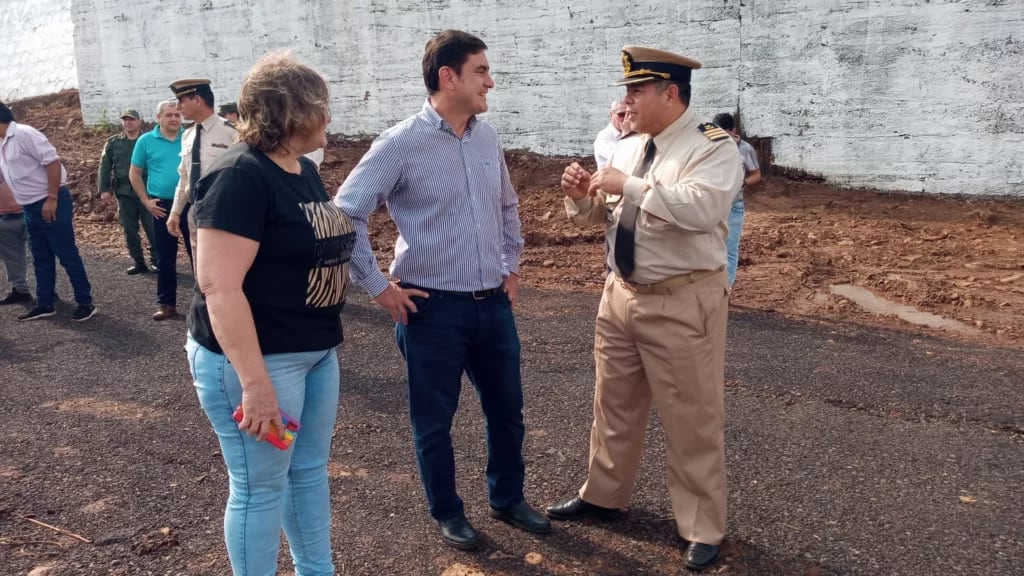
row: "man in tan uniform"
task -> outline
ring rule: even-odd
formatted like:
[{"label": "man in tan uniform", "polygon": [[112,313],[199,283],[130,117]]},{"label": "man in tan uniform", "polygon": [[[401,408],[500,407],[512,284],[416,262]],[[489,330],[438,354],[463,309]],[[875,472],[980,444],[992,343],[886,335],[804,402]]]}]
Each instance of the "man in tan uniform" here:
[{"label": "man in tan uniform", "polygon": [[178,99],[179,108],[184,119],[193,121],[193,125],[186,129],[182,136],[181,159],[178,171],[179,180],[167,223],[168,232],[177,237],[183,237],[190,260],[194,263],[195,246],[197,230],[194,224],[194,217],[189,217],[193,189],[200,178],[208,173],[214,163],[237,139],[237,131],[229,122],[214,112],[214,96],[208,79],[186,79],[173,82],[169,87]]},{"label": "man in tan uniform", "polygon": [[[564,170],[562,181],[568,215],[580,225],[605,224],[609,243],[608,274],[596,322],[595,347],[596,383],[588,478],[578,495],[547,508],[552,519],[618,518],[629,502],[637,474],[651,400],[656,401],[666,435],[670,495],[678,532],[687,542],[686,567],[698,570],[713,564],[726,529],[726,478],[724,460],[724,363],[728,292],[726,276],[726,217],[742,182],[738,150],[727,134],[712,124],[699,122],[689,107],[691,70],[700,68],[700,62],[671,53],[638,46],[626,46],[621,53],[625,76],[614,84],[626,86],[625,103],[642,138],[624,165],[621,158],[591,175],[574,162]],[[628,172],[615,167],[629,165]]]}]

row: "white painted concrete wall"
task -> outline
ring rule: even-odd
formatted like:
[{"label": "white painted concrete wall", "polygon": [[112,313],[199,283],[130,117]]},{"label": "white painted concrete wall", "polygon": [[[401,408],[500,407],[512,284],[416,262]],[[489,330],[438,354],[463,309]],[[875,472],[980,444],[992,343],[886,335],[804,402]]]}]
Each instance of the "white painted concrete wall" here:
[{"label": "white painted concrete wall", "polygon": [[[640,43],[680,52],[701,60],[706,67],[694,73],[693,106],[702,117],[739,109],[747,134],[773,138],[776,164],[819,174],[840,185],[948,193],[1024,195],[1024,2],[1017,0],[743,0],[665,0],[627,4],[610,0],[529,0],[517,3],[488,0],[70,0],[85,121],[96,122],[130,105],[150,115],[157,100],[172,95],[166,86],[176,78],[205,75],[212,78],[219,101],[235,100],[241,79],[254,61],[269,49],[289,47],[330,78],[334,103],[332,132],[374,134],[419,109],[425,96],[420,68],[423,45],[435,31],[449,27],[470,30],[486,40],[496,81],[489,117],[503,135],[506,145],[546,153],[587,154],[594,135],[605,123],[608,103],[622,91],[605,85],[619,74],[619,50],[623,44]],[[27,5],[44,5],[44,0],[4,0]]]},{"label": "white painted concrete wall", "polygon": [[491,94],[489,119],[504,134],[507,145],[543,152],[579,152],[587,149],[607,119],[608,104],[623,90],[606,86],[620,71],[619,49],[625,44],[643,41],[688,53],[698,53],[708,67],[699,73],[695,96],[709,114],[724,106],[735,107],[737,79],[732,67],[740,56],[737,42],[705,42],[709,37],[737,38],[737,2],[697,2],[685,13],[673,2],[656,3],[646,14],[629,16],[630,11],[611,2],[581,3],[577,8],[560,0],[534,1],[523,7],[506,1],[328,0],[202,0],[115,2],[100,0],[75,0],[76,42],[80,64],[83,110],[88,123],[127,105],[140,106],[171,94],[165,87],[177,77],[206,76],[213,80],[218,101],[235,100],[241,79],[258,56],[274,48],[289,47],[330,78],[334,107],[333,132],[375,134],[419,109],[425,97],[421,68],[423,45],[442,27],[461,28],[480,35],[487,43],[497,87]]},{"label": "white painted concrete wall", "polygon": [[774,137],[775,163],[821,174],[837,184],[899,190],[977,194],[1024,194],[1024,3],[1017,0],[889,0],[885,1],[775,0],[769,2],[747,1],[741,9],[743,60],[739,69],[740,103],[748,133]]},{"label": "white painted concrete wall", "polygon": [[75,63],[73,29],[70,9],[72,0],[0,0],[0,24],[2,64],[0,64],[0,100],[7,101],[48,94],[77,87],[77,71]]}]

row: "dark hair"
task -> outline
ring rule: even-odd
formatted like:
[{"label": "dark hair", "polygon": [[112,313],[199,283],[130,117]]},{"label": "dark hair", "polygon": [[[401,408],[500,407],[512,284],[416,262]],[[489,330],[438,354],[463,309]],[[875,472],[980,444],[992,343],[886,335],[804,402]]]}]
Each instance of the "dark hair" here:
[{"label": "dark hair", "polygon": [[198,97],[202,99],[207,106],[213,109],[215,104],[215,98],[212,89],[208,85],[200,88],[194,93],[187,96],[188,97]]},{"label": "dark hair", "polygon": [[729,113],[719,113],[713,117],[713,123],[725,130],[730,131],[735,129],[735,122],[733,116]]},{"label": "dark hair", "polygon": [[429,40],[426,45],[422,63],[424,81],[429,94],[434,94],[440,89],[439,82],[439,72],[442,67],[449,67],[455,70],[457,74],[461,74],[461,68],[470,55],[479,53],[487,49],[486,44],[479,38],[471,34],[456,30],[444,30]]},{"label": "dark hair", "polygon": [[212,91],[200,91],[198,96],[204,100],[208,107],[214,109],[215,104],[215,100],[214,95]]},{"label": "dark hair", "polygon": [[680,99],[684,105],[689,106],[691,95],[691,85],[688,83],[682,83],[672,80],[658,80],[655,84],[656,91],[660,94],[664,92],[670,85],[674,85],[677,87]]},{"label": "dark hair", "polygon": [[14,121],[14,117],[12,112],[8,106],[1,101],[0,102],[0,124],[9,124]]}]

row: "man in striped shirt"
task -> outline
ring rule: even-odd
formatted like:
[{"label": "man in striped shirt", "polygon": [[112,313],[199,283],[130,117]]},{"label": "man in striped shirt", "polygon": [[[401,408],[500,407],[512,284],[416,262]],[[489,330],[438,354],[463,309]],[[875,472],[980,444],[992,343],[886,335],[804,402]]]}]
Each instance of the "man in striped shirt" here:
[{"label": "man in striped shirt", "polygon": [[[427,42],[422,68],[429,97],[420,112],[381,134],[339,190],[335,202],[354,222],[358,236],[351,264],[353,277],[396,321],[397,343],[407,362],[411,421],[421,478],[432,514],[446,543],[462,550],[478,546],[478,536],[467,520],[455,484],[455,465],[450,430],[460,394],[462,373],[466,372],[477,391],[486,421],[488,448],[487,478],[492,516],[529,532],[549,533],[551,524],[525,502],[523,491],[525,467],[522,455],[524,432],[519,340],[512,311],[517,298],[519,259],[523,246],[517,196],[512,187],[497,133],[492,126],[475,116],[487,110],[486,94],[493,86],[483,40],[462,31],[445,30]],[[392,282],[380,271],[367,234],[368,215],[385,202],[400,232],[390,273],[398,282]]]}]

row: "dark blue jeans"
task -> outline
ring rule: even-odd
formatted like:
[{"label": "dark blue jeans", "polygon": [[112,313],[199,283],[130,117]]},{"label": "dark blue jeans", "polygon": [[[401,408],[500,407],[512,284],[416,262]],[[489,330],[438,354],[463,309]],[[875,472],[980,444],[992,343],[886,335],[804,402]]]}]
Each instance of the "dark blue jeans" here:
[{"label": "dark blue jeans", "polygon": [[68,276],[73,289],[76,302],[82,305],[92,305],[91,287],[76,243],[72,220],[73,201],[69,190],[65,187],[61,187],[58,194],[58,203],[54,222],[45,222],[42,215],[42,209],[45,199],[23,207],[25,222],[29,237],[37,288],[37,305],[42,308],[52,308],[54,304],[56,273],[56,260],[60,261]]},{"label": "dark blue jeans", "polygon": [[[160,305],[176,306],[177,282],[177,259],[179,239],[167,232],[167,215],[164,218],[153,218],[154,235],[157,258],[158,275],[157,282],[157,300]],[[191,259],[191,245],[187,220],[188,208],[186,207],[180,219],[180,229],[186,251]],[[165,209],[169,215],[173,200],[169,199],[158,199],[159,206]]]},{"label": "dark blue jeans", "polygon": [[522,452],[524,438],[523,401],[520,373],[520,343],[510,303],[503,291],[480,301],[471,296],[428,290],[430,299],[414,298],[418,313],[410,315],[408,326],[396,325],[397,343],[407,362],[411,422],[421,479],[427,496],[431,516],[441,521],[464,515],[463,503],[456,491],[454,454],[450,431],[460,396],[462,373],[466,373],[475,387],[485,417],[488,454],[486,473],[490,505],[495,508],[509,508],[522,502],[525,469]]}]

